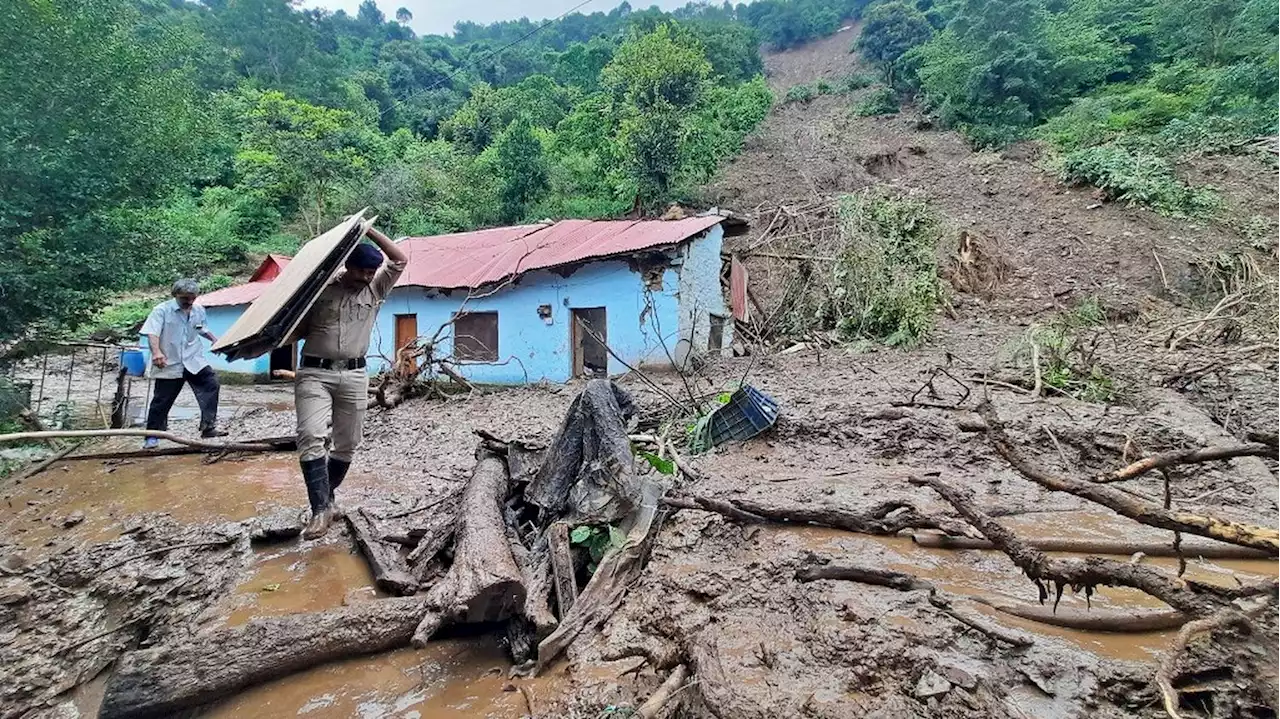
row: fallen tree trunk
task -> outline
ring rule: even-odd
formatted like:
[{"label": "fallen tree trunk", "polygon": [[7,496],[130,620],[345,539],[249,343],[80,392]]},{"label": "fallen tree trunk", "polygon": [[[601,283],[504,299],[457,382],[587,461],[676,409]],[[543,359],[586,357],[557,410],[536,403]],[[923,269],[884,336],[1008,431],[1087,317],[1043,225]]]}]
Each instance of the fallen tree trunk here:
[{"label": "fallen tree trunk", "polygon": [[400,556],[398,547],[383,542],[373,520],[363,507],[346,513],[346,519],[357,544],[372,570],[377,586],[392,594],[400,596],[412,595],[418,587],[417,581],[409,572],[407,566]]},{"label": "fallen tree trunk", "polygon": [[1149,526],[1201,536],[1232,544],[1263,550],[1273,557],[1280,555],[1280,532],[1272,528],[1246,524],[1164,508],[1156,504],[1139,500],[1126,493],[1102,484],[1055,475],[1029,462],[1015,449],[990,403],[985,402],[977,409],[988,425],[987,435],[996,451],[1024,476],[1051,490],[1066,492],[1102,505],[1122,515]]},{"label": "fallen tree trunk", "polygon": [[99,716],[103,719],[126,719],[169,716],[257,684],[337,659],[385,651],[407,645],[426,606],[421,598],[398,598],[359,603],[338,609],[290,616],[255,619],[242,626],[218,630],[191,639],[185,644],[152,648],[125,653],[107,684]]},{"label": "fallen tree trunk", "polygon": [[[1165,630],[1180,627],[1190,619],[1180,611],[1137,611],[1081,610],[1073,608],[1022,604],[966,595],[960,597],[1017,617],[1052,626],[1088,631],[1131,633]],[[855,581],[905,591],[929,591],[932,605],[947,612],[960,621],[991,637],[1018,646],[1031,645],[1031,639],[1015,631],[995,626],[972,614],[960,612],[951,606],[952,597],[928,581],[907,573],[884,569],[831,563],[807,566],[797,571],[796,578],[803,582],[825,579]]]},{"label": "fallen tree trunk", "polygon": [[[1179,547],[1160,542],[1137,542],[1121,540],[1057,538],[1036,538],[1023,540],[1030,546],[1044,552],[1067,552],[1081,554],[1100,554],[1129,556],[1140,553],[1153,557],[1201,557],[1209,559],[1268,559],[1267,552],[1233,545],[1200,543],[1183,544]],[[923,533],[912,534],[913,542],[924,547],[947,549],[998,549],[994,543],[985,539]]]},{"label": "fallen tree trunk", "polygon": [[509,491],[509,480],[505,461],[482,443],[477,452],[477,465],[462,495],[457,525],[454,558],[446,576],[427,593],[428,611],[413,634],[413,645],[422,647],[445,622],[472,623],[507,619],[522,610],[527,596],[523,575],[513,556],[502,511],[502,505]]},{"label": "fallen tree trunk", "polygon": [[945,499],[971,524],[1015,563],[1038,587],[1041,603],[1049,595],[1044,582],[1051,582],[1055,588],[1055,604],[1066,586],[1082,588],[1090,595],[1095,585],[1126,586],[1138,589],[1193,617],[1199,617],[1214,613],[1233,598],[1274,591],[1275,584],[1231,589],[1190,581],[1182,581],[1152,567],[1125,563],[1092,557],[1081,560],[1051,558],[1020,539],[1012,532],[978,510],[970,490],[949,485],[934,476],[912,478],[913,483],[931,488]]},{"label": "fallen tree trunk", "polygon": [[1130,612],[1107,610],[1085,610],[1063,607],[1052,608],[1047,606],[991,600],[980,597],[972,597],[973,601],[983,604],[1006,614],[1048,625],[1084,631],[1123,633],[1138,633],[1176,629],[1191,620],[1187,614],[1175,610],[1137,610]]}]

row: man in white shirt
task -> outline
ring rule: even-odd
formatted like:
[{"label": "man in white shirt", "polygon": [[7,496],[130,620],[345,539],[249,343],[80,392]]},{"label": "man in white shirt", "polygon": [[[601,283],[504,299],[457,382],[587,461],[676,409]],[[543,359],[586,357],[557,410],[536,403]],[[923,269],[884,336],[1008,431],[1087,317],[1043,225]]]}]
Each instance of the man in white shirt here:
[{"label": "man in white shirt", "polygon": [[[205,352],[200,337],[215,343],[216,337],[207,329],[205,308],[194,303],[199,292],[199,284],[194,279],[181,279],[172,286],[172,299],[155,307],[142,327],[141,334],[147,337],[153,366],[151,377],[155,380],[153,396],[149,409],[146,429],[162,431],[167,430],[169,413],[184,384],[190,384],[201,411],[200,429],[203,438],[226,436],[226,432],[217,429],[216,422],[220,388],[217,376],[205,358]],[[148,449],[156,447],[159,439],[149,436],[143,446]]]}]

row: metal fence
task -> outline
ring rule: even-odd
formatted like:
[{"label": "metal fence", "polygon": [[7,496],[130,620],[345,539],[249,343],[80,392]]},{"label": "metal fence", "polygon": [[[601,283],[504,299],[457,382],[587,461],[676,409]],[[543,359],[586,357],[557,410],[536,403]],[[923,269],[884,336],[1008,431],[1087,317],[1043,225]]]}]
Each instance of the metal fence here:
[{"label": "metal fence", "polygon": [[50,346],[39,354],[17,361],[0,364],[0,421],[13,421],[25,407],[47,428],[74,429],[125,427],[139,424],[150,395],[150,383],[146,378],[126,376],[121,366],[121,352],[134,347],[93,343],[60,343]]}]

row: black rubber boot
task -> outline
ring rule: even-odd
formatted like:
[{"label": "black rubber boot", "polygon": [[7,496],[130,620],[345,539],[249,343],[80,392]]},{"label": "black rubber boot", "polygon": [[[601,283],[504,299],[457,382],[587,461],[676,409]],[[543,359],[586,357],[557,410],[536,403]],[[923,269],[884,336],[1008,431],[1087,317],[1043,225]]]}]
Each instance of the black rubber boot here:
[{"label": "black rubber boot", "polygon": [[350,466],[351,462],[330,457],[327,464],[330,494],[330,506],[336,516],[342,516],[342,510],[336,500],[336,492],[345,478]]},{"label": "black rubber boot", "polygon": [[312,513],[311,519],[303,532],[303,539],[315,539],[326,534],[332,519],[330,510],[330,490],[327,463],[325,458],[300,461],[303,476]]}]

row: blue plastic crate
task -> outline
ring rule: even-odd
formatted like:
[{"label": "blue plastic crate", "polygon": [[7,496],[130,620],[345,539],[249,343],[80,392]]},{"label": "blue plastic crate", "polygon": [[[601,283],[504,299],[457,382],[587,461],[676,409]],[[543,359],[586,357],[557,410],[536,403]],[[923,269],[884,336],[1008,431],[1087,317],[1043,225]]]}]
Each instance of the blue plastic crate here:
[{"label": "blue plastic crate", "polygon": [[752,438],[776,424],[778,413],[778,406],[775,400],[751,386],[744,385],[730,397],[729,402],[716,410],[710,416],[708,426],[708,436],[711,447],[730,440],[742,441]]}]

